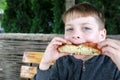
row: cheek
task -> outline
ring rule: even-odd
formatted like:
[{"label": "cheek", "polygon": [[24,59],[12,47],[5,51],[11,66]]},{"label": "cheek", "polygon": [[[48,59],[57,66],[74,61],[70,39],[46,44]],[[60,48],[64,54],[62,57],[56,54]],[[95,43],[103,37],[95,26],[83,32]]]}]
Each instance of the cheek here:
[{"label": "cheek", "polygon": [[68,40],[70,39],[70,35],[65,34],[64,37],[67,41]]},{"label": "cheek", "polygon": [[94,34],[88,34],[90,35],[86,36],[85,35],[86,41],[91,42],[99,42],[99,39],[98,35]]}]

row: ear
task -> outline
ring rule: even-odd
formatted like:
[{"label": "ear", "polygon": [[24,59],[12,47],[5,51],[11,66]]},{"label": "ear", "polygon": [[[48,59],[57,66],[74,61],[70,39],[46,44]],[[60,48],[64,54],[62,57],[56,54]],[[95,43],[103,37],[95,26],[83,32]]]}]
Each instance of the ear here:
[{"label": "ear", "polygon": [[100,33],[99,38],[100,42],[106,39],[106,29],[102,29],[101,31],[100,29]]}]

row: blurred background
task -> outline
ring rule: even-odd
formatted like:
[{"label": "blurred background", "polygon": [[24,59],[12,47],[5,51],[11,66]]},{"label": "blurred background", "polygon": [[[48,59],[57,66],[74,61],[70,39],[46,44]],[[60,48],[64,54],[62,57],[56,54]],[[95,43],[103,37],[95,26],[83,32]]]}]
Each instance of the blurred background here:
[{"label": "blurred background", "polygon": [[106,20],[106,27],[109,35],[110,34],[119,34],[120,32],[120,0],[84,0],[0,0],[0,30],[1,32],[10,33],[50,33],[55,33],[60,34],[64,33],[64,25],[61,19],[61,15],[62,15],[64,11],[73,5],[82,2],[89,2],[98,8],[102,11],[104,12]]}]

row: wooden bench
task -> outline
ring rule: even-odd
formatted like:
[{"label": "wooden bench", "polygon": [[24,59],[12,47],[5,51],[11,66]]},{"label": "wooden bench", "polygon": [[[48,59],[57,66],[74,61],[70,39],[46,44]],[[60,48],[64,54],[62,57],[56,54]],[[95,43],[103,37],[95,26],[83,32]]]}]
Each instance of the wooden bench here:
[{"label": "wooden bench", "polygon": [[37,72],[37,67],[41,60],[44,53],[42,52],[24,52],[22,62],[25,63],[25,64],[21,66],[20,75],[21,78],[25,78],[30,80],[31,79],[32,79]]}]

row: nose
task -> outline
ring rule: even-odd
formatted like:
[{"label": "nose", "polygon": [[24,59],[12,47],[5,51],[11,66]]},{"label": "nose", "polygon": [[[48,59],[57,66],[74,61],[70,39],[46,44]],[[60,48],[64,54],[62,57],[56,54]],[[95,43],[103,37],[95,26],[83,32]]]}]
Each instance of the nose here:
[{"label": "nose", "polygon": [[73,35],[73,37],[71,38],[76,39],[80,39],[80,35]]},{"label": "nose", "polygon": [[81,37],[81,32],[79,31],[80,32],[77,31],[75,32],[74,33],[72,37],[74,39],[80,39]]}]

